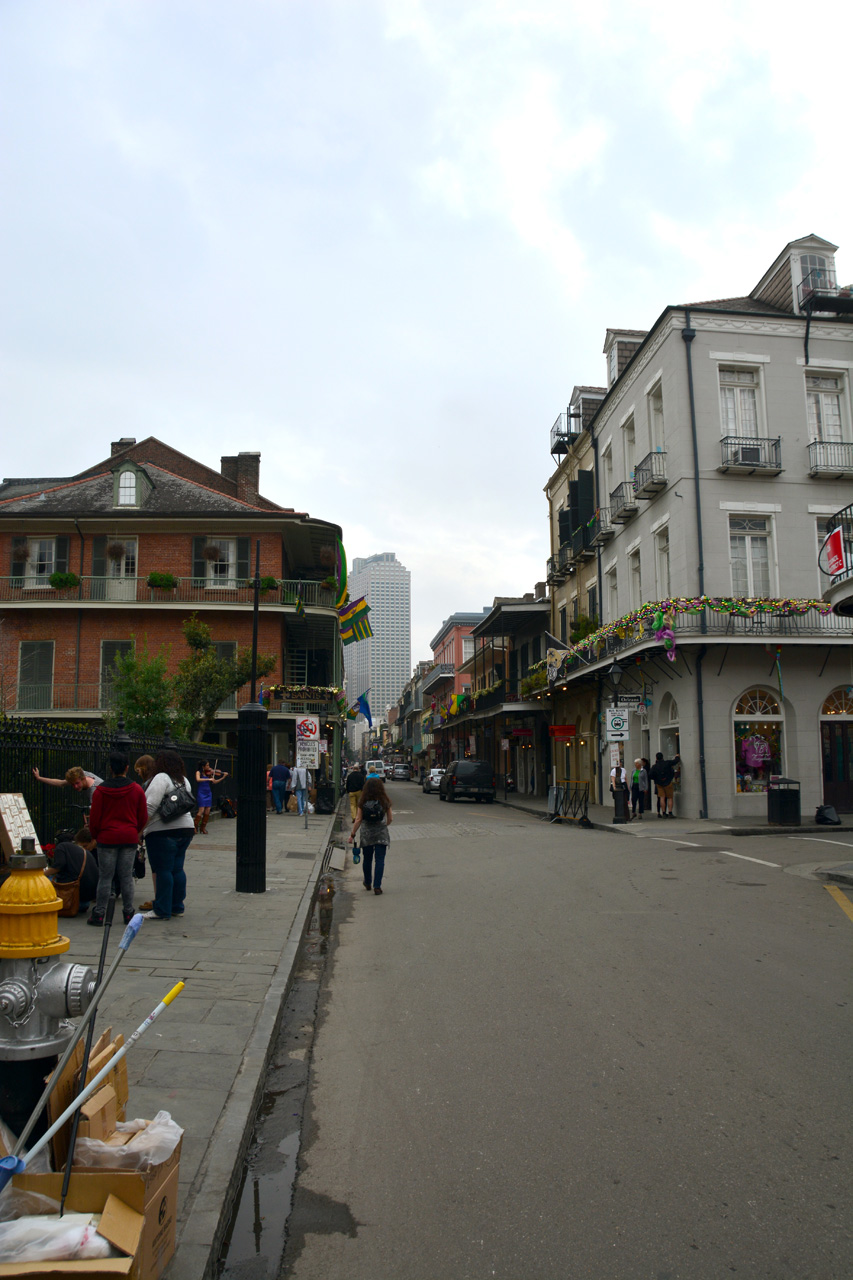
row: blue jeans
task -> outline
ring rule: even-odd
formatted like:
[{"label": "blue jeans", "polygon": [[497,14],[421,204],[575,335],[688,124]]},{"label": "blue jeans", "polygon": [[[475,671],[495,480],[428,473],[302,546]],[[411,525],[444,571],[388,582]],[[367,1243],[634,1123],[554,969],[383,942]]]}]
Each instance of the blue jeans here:
[{"label": "blue jeans", "polygon": [[364,884],[368,887],[380,888],[384,872],[387,845],[382,845],[361,846]]},{"label": "blue jeans", "polygon": [[115,846],[98,845],[98,864],[99,876],[96,894],[95,914],[104,917],[111,890],[114,877],[117,873],[121,892],[124,914],[133,912],[134,890],[132,875],[137,845]]},{"label": "blue jeans", "polygon": [[298,814],[302,815],[304,812],[307,796],[307,789],[303,788],[298,788],[294,790],[297,801]]},{"label": "blue jeans", "polygon": [[287,781],[281,781],[273,780],[272,789],[273,802],[276,812],[280,814],[284,806],[287,802]]},{"label": "blue jeans", "polygon": [[193,829],[181,828],[174,832],[158,831],[146,834],[146,845],[151,869],[156,878],[156,895],[154,899],[154,910],[157,915],[168,919],[173,915],[183,914],[186,894],[186,877],[184,865],[186,851],[195,833]]}]

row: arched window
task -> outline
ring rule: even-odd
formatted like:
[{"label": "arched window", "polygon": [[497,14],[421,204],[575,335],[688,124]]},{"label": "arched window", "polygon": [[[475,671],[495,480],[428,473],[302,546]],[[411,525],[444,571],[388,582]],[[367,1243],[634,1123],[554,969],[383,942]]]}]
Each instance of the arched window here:
[{"label": "arched window", "polygon": [[122,471],[119,477],[118,492],[118,505],[123,505],[134,506],[137,502],[137,480],[135,472],[131,470]]},{"label": "arched window", "polygon": [[783,774],[783,738],[784,722],[782,708],[776,696],[767,690],[758,687],[747,690],[739,699],[735,709],[733,723],[734,756],[736,779],[736,790],[741,793],[766,793],[770,776]]},{"label": "arched window", "polygon": [[835,689],[824,702],[821,712],[822,716],[853,716],[853,689],[849,687]]}]

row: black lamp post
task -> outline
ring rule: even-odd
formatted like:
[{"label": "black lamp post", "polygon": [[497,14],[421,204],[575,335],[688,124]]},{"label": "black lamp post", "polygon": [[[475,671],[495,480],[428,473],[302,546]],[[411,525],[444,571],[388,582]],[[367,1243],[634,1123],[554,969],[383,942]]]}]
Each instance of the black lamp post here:
[{"label": "black lamp post", "polygon": [[254,582],[251,687],[250,701],[238,710],[238,738],[237,781],[238,797],[237,814],[236,891],[244,893],[263,893],[266,889],[266,808],[265,785],[267,747],[267,710],[256,698],[259,594],[260,588],[260,540],[256,544],[256,561]]}]

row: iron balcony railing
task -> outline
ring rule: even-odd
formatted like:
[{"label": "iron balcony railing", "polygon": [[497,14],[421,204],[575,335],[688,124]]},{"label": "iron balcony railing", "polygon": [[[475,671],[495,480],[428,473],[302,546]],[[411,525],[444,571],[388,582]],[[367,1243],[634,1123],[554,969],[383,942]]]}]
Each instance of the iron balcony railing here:
[{"label": "iron balcony railing", "polygon": [[781,439],[728,436],[721,439],[721,459],[720,470],[726,472],[730,471],[751,474],[757,473],[778,474],[781,470]]},{"label": "iron balcony railing", "polygon": [[[54,682],[9,684],[2,692],[0,702],[4,711],[11,713],[102,713],[111,710],[115,704],[111,683],[105,682]],[[312,700],[294,700],[269,698],[270,711],[327,715],[336,713],[329,703]],[[249,683],[226,699],[219,709],[219,714],[224,715],[249,702],[251,689]]]},{"label": "iron balcony railing", "polygon": [[550,452],[554,455],[565,454],[576,438],[582,433],[575,426],[577,419],[567,410],[562,412],[552,426],[550,434]]},{"label": "iron balcony railing", "polygon": [[634,479],[634,491],[637,497],[650,498],[666,487],[667,482],[666,473],[666,454],[662,451],[654,451],[646,456],[635,468]]},{"label": "iron balcony railing", "polygon": [[595,553],[592,541],[593,528],[585,524],[573,532],[571,547],[573,561],[583,561],[593,558]]},{"label": "iron balcony railing", "polygon": [[438,663],[431,669],[423,679],[422,690],[424,693],[428,690],[436,686],[443,681],[453,677],[455,673],[455,668],[453,663]]},{"label": "iron balcony railing", "polygon": [[[33,604],[44,603],[52,605],[64,601],[104,604],[157,603],[206,604],[216,606],[239,605],[252,607],[253,589],[244,579],[226,578],[214,584],[209,581],[191,577],[177,578],[175,587],[168,589],[149,587],[146,577],[128,577],[82,576],[77,586],[57,590],[51,587],[47,579],[26,573],[21,575],[0,577],[0,602]],[[299,597],[306,608],[335,609],[335,590],[315,581],[278,580],[276,586],[260,593],[260,606],[274,605],[295,608]]]},{"label": "iron balcony railing", "polygon": [[802,310],[820,310],[820,300],[836,297],[839,292],[834,271],[824,268],[814,268],[806,274],[802,281],[798,286],[798,301]]},{"label": "iron balcony railing", "polygon": [[591,541],[594,546],[601,546],[614,537],[616,531],[612,522],[609,508],[599,508],[596,517],[596,521],[591,530]]},{"label": "iron balcony railing", "polygon": [[619,523],[625,523],[639,512],[639,506],[632,481],[623,481],[610,495],[610,512],[612,521]]},{"label": "iron balcony railing", "polygon": [[809,472],[810,476],[825,475],[830,478],[837,478],[853,476],[853,443],[841,442],[822,442],[814,441],[808,445],[809,459]]},{"label": "iron balcony railing", "polygon": [[548,582],[552,583],[558,579],[558,553],[549,557],[547,563],[547,568],[546,577]]}]

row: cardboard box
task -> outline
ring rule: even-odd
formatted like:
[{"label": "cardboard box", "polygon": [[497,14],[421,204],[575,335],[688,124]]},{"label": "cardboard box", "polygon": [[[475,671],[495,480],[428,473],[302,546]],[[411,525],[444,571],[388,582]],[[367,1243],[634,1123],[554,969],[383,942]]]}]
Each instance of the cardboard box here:
[{"label": "cardboard box", "polygon": [[[66,1204],[69,1208],[90,1211],[90,1202],[99,1200],[103,1206],[110,1191],[141,1218],[135,1258],[135,1269],[116,1271],[116,1275],[129,1276],[134,1280],[158,1280],[175,1251],[179,1171],[182,1142],[179,1142],[171,1157],[147,1173],[115,1170],[73,1170]],[[39,1192],[56,1200],[60,1200],[63,1174],[21,1174],[13,1180],[14,1185]],[[50,1266],[93,1267],[92,1276],[112,1276],[113,1272],[100,1270],[110,1265],[105,1260],[92,1264],[50,1264]],[[53,1271],[40,1272],[35,1268],[6,1272],[0,1265],[0,1279],[6,1275],[54,1275]],[[73,1276],[89,1276],[89,1271],[70,1271]]]},{"label": "cardboard box", "polygon": [[116,1130],[117,1114],[116,1094],[111,1085],[105,1085],[92,1096],[81,1108],[81,1118],[78,1128],[78,1137],[86,1137],[107,1143]]},{"label": "cardboard box", "polygon": [[[71,1177],[66,1206],[75,1212],[94,1212],[103,1214],[98,1230],[124,1255],[120,1258],[72,1262],[0,1263],[0,1277],[70,1277],[74,1280],[141,1280],[140,1259],[145,1223],[141,1208],[128,1202],[125,1197],[126,1187],[114,1191],[110,1174],[82,1179]],[[59,1200],[61,1196],[62,1174],[20,1175],[13,1180],[15,1185],[23,1189],[35,1190]]]},{"label": "cardboard box", "polygon": [[[51,1124],[64,1112],[79,1092],[77,1083],[82,1067],[84,1045],[78,1042],[48,1101],[48,1117]],[[123,1058],[112,1073],[108,1075],[104,1082],[113,1088],[116,1096],[116,1120],[125,1120],[125,1109],[129,1094],[126,1058]],[[86,1079],[93,1079],[95,1073],[92,1068],[98,1059],[103,1066],[114,1055],[115,1049],[123,1044],[123,1037],[118,1036],[112,1041],[112,1028],[107,1028],[93,1045],[90,1057],[90,1068]],[[62,1169],[66,1162],[71,1123],[70,1118],[55,1135],[50,1142],[54,1169]]]}]

